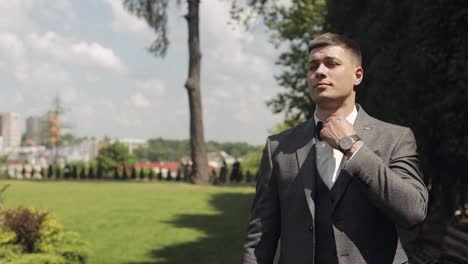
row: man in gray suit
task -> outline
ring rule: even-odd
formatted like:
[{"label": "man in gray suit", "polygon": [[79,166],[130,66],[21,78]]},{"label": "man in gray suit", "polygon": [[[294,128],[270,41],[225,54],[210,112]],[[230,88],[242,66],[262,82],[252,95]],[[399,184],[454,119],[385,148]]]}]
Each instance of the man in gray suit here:
[{"label": "man in gray suit", "polygon": [[327,33],[312,39],[309,47],[308,66],[308,88],[316,107],[314,117],[298,126],[268,138],[263,152],[255,197],[252,208],[242,260],[242,264],[270,264],[276,262],[283,264],[376,263],[407,263],[408,259],[402,247],[395,226],[411,228],[425,219],[428,199],[428,193],[420,172],[416,143],[412,131],[408,128],[383,122],[368,115],[361,106],[355,103],[356,89],[363,79],[360,48],[354,41],[339,35]]}]

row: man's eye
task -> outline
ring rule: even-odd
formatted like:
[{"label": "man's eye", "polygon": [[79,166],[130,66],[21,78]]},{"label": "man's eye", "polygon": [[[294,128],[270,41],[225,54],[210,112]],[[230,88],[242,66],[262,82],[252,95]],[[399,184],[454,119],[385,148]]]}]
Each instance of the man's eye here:
[{"label": "man's eye", "polygon": [[316,69],[318,64],[314,63],[312,63],[308,65],[308,69],[311,70]]},{"label": "man's eye", "polygon": [[330,61],[328,62],[327,63],[327,67],[334,67],[340,65],[338,62],[334,61]]}]

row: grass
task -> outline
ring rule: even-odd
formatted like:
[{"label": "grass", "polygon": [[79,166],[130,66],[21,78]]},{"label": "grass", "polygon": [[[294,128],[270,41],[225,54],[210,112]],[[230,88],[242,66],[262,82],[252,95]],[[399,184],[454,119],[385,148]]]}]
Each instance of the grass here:
[{"label": "grass", "polygon": [[55,213],[66,230],[79,232],[82,238],[90,243],[93,254],[90,259],[90,263],[102,264],[109,263],[147,264],[154,263],[172,263],[228,264],[239,262],[254,189],[250,187],[227,187],[197,186],[180,183],[131,183],[109,182],[48,182],[0,181],[0,186],[9,183],[10,187],[4,194],[5,207],[25,206],[46,209]]}]

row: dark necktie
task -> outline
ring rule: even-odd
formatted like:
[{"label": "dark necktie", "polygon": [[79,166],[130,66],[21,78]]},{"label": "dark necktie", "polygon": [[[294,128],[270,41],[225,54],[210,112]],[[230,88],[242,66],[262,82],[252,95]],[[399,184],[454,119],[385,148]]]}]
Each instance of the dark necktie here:
[{"label": "dark necktie", "polygon": [[323,127],[323,123],[322,121],[318,121],[317,125],[317,129],[316,131],[318,140],[322,141],[320,140],[322,140],[320,134],[320,133]]}]

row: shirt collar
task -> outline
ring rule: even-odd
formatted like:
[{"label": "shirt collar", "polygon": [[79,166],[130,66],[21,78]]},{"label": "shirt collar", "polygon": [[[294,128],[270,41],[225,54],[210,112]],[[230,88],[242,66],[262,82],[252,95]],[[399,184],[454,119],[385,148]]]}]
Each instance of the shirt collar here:
[{"label": "shirt collar", "polygon": [[[346,120],[352,124],[354,124],[355,121],[357,117],[357,113],[358,114],[356,106],[354,106],[353,110],[346,118]],[[316,110],[314,113],[314,118],[315,124],[316,126],[318,122],[321,121],[325,123],[325,121],[320,120],[317,115]]]}]

